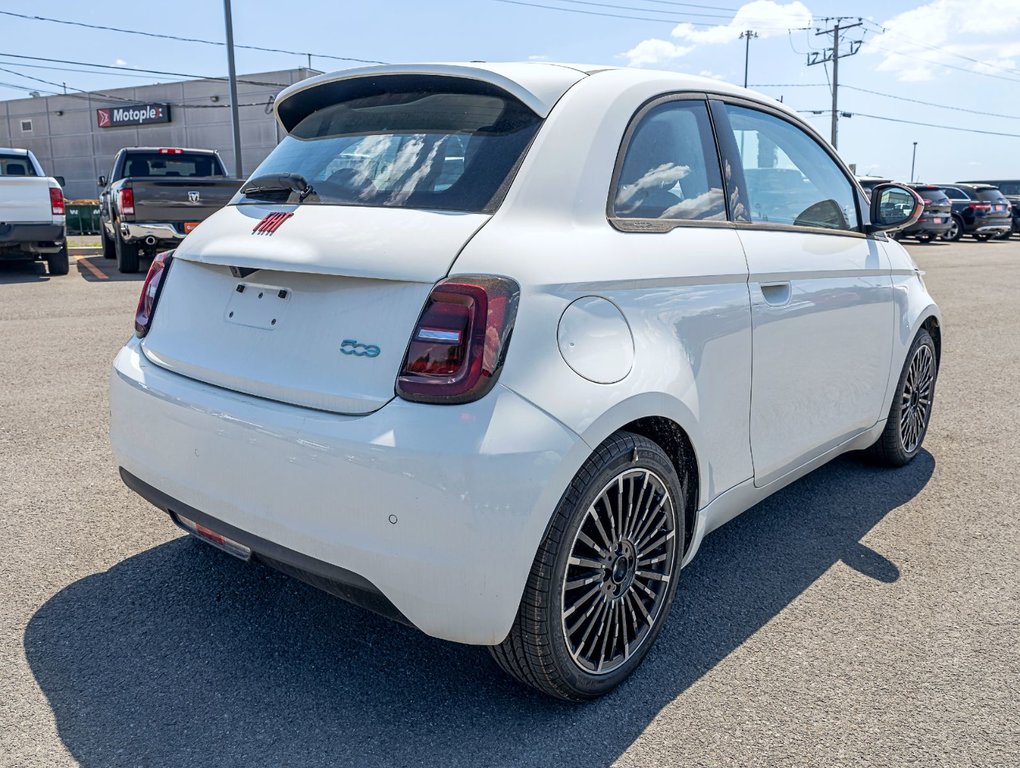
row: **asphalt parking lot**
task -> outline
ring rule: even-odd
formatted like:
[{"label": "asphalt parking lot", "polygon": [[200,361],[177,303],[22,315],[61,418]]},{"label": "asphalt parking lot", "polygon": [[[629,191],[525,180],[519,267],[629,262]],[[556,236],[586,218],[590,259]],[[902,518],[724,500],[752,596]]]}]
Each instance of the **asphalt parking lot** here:
[{"label": "asphalt parking lot", "polygon": [[48,278],[42,265],[0,266],[0,766],[496,765],[604,766],[750,765],[1013,766],[1020,764],[1020,457],[1020,241],[909,246],[945,315],[943,363],[926,451],[909,467],[889,472],[847,456],[811,474],[714,533],[684,575],[670,621],[643,667],[611,696],[583,707],[552,702],[501,677],[484,650],[444,643],[363,612],[261,566],[244,564],[184,536],[163,516],[121,485],[107,441],[107,378],[111,359],[128,335],[142,275],[125,278],[99,256],[78,260],[67,277]]}]

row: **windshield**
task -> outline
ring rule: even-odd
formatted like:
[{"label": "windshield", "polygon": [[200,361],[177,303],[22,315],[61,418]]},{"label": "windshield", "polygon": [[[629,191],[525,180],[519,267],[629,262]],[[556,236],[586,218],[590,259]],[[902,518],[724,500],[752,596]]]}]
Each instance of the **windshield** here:
[{"label": "windshield", "polygon": [[122,177],[142,178],[149,177],[165,178],[170,177],[192,178],[201,177],[221,176],[225,174],[218,157],[212,154],[180,152],[131,152],[126,156]]},{"label": "windshield", "polygon": [[312,189],[299,199],[305,204],[329,204],[484,212],[494,211],[514,171],[542,120],[514,98],[502,95],[408,90],[373,94],[347,99],[318,110],[303,119],[258,168],[238,200],[242,203],[299,201],[291,189],[258,184],[259,178],[274,174],[298,174]]},{"label": "windshield", "polygon": [[32,163],[26,155],[14,155],[0,154],[0,176],[37,176],[36,172]]}]

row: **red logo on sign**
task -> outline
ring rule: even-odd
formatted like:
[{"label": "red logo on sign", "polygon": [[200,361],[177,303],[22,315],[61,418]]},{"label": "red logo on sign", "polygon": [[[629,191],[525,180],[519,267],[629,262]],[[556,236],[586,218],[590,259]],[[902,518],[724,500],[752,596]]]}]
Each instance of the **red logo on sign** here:
[{"label": "red logo on sign", "polygon": [[110,109],[97,109],[97,113],[98,127],[111,127],[111,116]]},{"label": "red logo on sign", "polygon": [[252,229],[252,234],[271,235],[287,220],[295,214],[288,212],[286,213],[280,212],[268,214]]}]

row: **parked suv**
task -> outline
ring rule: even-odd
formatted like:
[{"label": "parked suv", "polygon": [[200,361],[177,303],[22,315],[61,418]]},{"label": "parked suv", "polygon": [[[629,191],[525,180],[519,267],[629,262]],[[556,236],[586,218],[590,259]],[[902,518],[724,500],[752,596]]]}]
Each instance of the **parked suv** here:
[{"label": "parked suv", "polygon": [[932,409],[941,345],[939,312],[908,253],[885,233],[914,223],[923,208],[914,191],[892,184],[873,188],[870,203],[829,144],[788,107],[746,89],[675,73],[553,65],[552,63],[377,66],[322,76],[288,87],[273,105],[286,136],[227,206],[151,265],[135,318],[135,334],[115,359],[110,386],[111,440],[123,481],[194,536],[242,559],[265,562],[441,639],[489,647],[504,671],[554,696],[579,701],[606,693],[636,669],[664,625],[680,578],[707,533],[842,452],[867,448],[876,462],[901,467],[919,455]]},{"label": "parked suv", "polygon": [[1011,206],[1002,193],[996,187],[985,184],[937,184],[948,196],[952,205],[952,222],[944,237],[948,241],[957,241],[965,234],[971,235],[980,242],[1011,231],[1012,227]]},{"label": "parked suv", "polygon": [[[971,181],[965,183],[973,185],[977,184],[986,185],[991,185],[997,188],[1006,198],[1010,202],[1012,210],[1012,228],[1011,233],[1016,234],[1020,234],[1020,180],[1015,179],[1013,180],[997,180]],[[1006,233],[1006,238],[1010,235]]]},{"label": "parked suv", "polygon": [[927,243],[946,234],[952,223],[952,206],[950,200],[942,189],[936,186],[921,184],[911,184],[910,187],[924,200],[924,210],[921,216],[915,224],[898,232],[897,239],[904,237],[913,237],[923,243]]}]

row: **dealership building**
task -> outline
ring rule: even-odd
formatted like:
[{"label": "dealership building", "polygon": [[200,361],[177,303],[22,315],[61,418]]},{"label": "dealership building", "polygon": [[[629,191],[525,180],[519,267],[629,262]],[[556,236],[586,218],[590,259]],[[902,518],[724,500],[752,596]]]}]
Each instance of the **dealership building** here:
[{"label": "dealership building", "polygon": [[[0,101],[0,147],[28,148],[36,155],[46,173],[65,178],[65,195],[70,199],[94,199],[98,193],[97,178],[110,173],[115,154],[124,147],[143,146],[208,148],[218,150],[230,175],[235,169],[227,80],[201,79],[90,92]],[[243,168],[247,176],[277,144],[282,135],[272,111],[272,103],[279,92],[291,84],[319,73],[314,70],[302,68],[238,76],[238,97]]]}]

